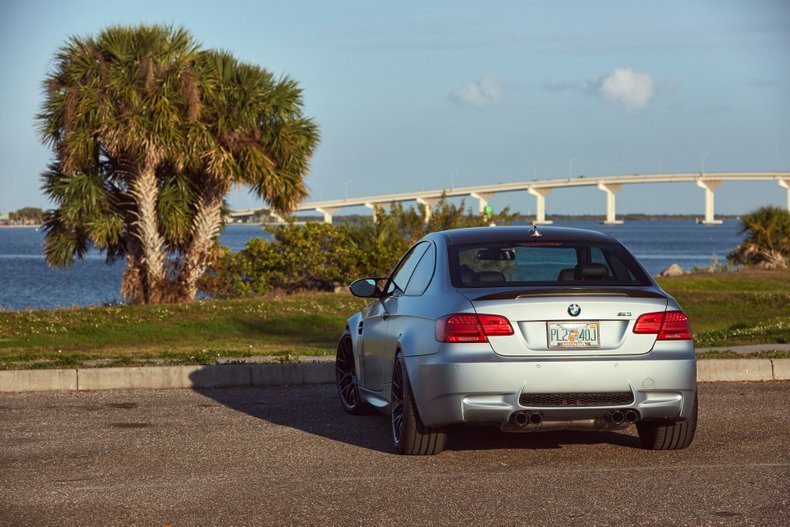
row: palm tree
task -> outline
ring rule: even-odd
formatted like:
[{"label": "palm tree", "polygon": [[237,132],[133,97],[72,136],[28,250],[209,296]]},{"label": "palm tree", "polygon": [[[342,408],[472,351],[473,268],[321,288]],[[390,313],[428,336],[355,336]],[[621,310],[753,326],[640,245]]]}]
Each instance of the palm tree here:
[{"label": "palm tree", "polygon": [[787,268],[790,255],[790,211],[771,206],[766,206],[742,217],[739,234],[747,234],[746,238],[728,257],[731,262],[749,265],[758,265],[771,269]]},{"label": "palm tree", "polygon": [[190,136],[193,145],[201,145],[191,169],[200,183],[197,187],[191,235],[184,252],[180,284],[183,296],[194,299],[198,281],[207,268],[209,250],[221,228],[223,199],[233,186],[248,186],[255,195],[269,203],[275,212],[287,215],[307,194],[304,180],[312,153],[318,141],[318,129],[314,122],[302,115],[301,91],[293,80],[286,77],[275,79],[271,73],[254,65],[242,64],[226,52],[209,51],[202,54],[197,68],[204,85],[201,120]]},{"label": "palm tree", "polygon": [[55,68],[45,81],[45,99],[43,111],[38,115],[41,137],[55,151],[56,161],[44,175],[45,190],[59,206],[49,214],[45,224],[47,261],[53,265],[64,265],[83,255],[90,243],[107,250],[109,261],[125,254],[127,263],[122,290],[131,301],[160,303],[166,279],[165,240],[160,232],[157,211],[160,184],[157,173],[168,158],[183,163],[184,123],[197,116],[190,96],[197,90],[192,65],[199,55],[196,43],[186,30],[160,26],[116,27],[101,32],[97,38],[71,37],[56,55]]},{"label": "palm tree", "polygon": [[109,27],[96,38],[71,38],[57,54],[54,70],[45,81],[45,103],[38,117],[42,139],[53,148],[56,160],[43,175],[45,191],[58,206],[47,215],[45,254],[50,265],[66,265],[83,256],[91,245],[105,251],[109,262],[125,256],[127,265],[120,290],[126,301],[152,303],[195,299],[198,277],[206,270],[207,255],[221,228],[224,197],[234,185],[248,185],[280,212],[287,212],[305,195],[304,178],[318,135],[316,124],[301,115],[301,92],[290,78],[276,80],[262,68],[239,63],[227,53],[201,50],[186,30],[163,26]]}]

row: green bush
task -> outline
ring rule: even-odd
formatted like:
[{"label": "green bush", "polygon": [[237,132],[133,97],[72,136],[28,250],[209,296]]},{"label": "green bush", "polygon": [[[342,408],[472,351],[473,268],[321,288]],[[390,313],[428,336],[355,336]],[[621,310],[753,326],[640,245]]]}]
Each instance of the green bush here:
[{"label": "green bush", "polygon": [[218,249],[212,266],[202,284],[202,290],[213,296],[224,297],[259,295],[274,290],[289,292],[304,290],[330,291],[347,280],[354,270],[353,264],[357,259],[355,250],[349,240],[347,225],[334,226],[322,223],[309,223],[302,225],[288,224],[267,229],[273,234],[272,242],[261,238],[250,239],[242,251],[233,254],[226,248]]},{"label": "green bush", "polygon": [[763,267],[769,269],[780,269],[787,268],[790,257],[790,212],[778,207],[766,206],[742,217],[739,234],[747,234],[746,239],[732,252],[728,256],[729,261],[735,264],[742,264]]},{"label": "green bush", "polygon": [[463,201],[460,205],[449,204],[443,199],[434,207],[428,224],[423,220],[425,210],[406,209],[400,204],[394,203],[388,212],[378,208],[374,218],[363,218],[359,223],[334,225],[312,222],[300,225],[289,224],[267,228],[272,234],[272,241],[257,238],[249,240],[244,250],[234,253],[225,247],[215,247],[212,265],[202,280],[201,290],[210,296],[229,297],[259,295],[275,290],[290,292],[308,290],[331,291],[358,278],[373,276],[386,276],[409,247],[427,233],[438,230],[509,223],[516,216],[510,214],[508,209],[490,217],[483,215],[477,216],[465,210]]}]

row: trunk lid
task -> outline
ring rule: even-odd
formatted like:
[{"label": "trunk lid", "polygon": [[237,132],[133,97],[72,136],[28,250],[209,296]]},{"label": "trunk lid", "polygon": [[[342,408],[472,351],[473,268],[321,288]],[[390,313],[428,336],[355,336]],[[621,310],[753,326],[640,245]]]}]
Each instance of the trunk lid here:
[{"label": "trunk lid", "polygon": [[[610,355],[634,355],[647,353],[654,347],[657,334],[633,334],[634,324],[641,314],[666,311],[668,298],[654,289],[587,288],[538,288],[529,290],[509,291],[496,290],[476,291],[464,290],[460,292],[469,298],[478,314],[504,315],[513,326],[514,334],[510,336],[489,336],[489,342],[496,353],[505,356],[547,356],[556,357]],[[578,342],[572,344],[558,342],[558,335],[566,334],[571,329],[588,328],[583,336],[595,336],[596,344],[582,348],[557,346],[579,346]],[[581,312],[576,316],[570,315],[571,306],[578,306]],[[552,329],[555,347],[550,346]]]}]

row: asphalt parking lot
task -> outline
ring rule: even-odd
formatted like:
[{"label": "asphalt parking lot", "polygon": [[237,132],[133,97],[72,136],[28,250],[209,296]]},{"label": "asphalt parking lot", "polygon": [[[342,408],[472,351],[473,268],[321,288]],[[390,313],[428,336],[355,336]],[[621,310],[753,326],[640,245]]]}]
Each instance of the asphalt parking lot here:
[{"label": "asphalt parking lot", "polygon": [[454,429],[444,453],[431,458],[406,458],[391,454],[386,416],[347,416],[340,408],[332,385],[192,391],[182,390],[0,394],[0,525],[144,525],[148,526],[273,525],[786,525],[790,514],[790,383],[755,383],[703,384],[700,388],[700,424],[694,444],[686,451],[656,452],[641,450],[634,432],[559,432],[539,434],[504,434],[492,429]]}]

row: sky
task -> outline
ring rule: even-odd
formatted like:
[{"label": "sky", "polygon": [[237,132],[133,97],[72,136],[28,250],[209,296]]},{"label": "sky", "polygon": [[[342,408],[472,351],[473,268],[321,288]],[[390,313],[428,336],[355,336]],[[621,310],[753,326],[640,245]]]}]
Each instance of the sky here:
[{"label": "sky", "polygon": [[[206,47],[227,49],[240,59],[297,80],[304,91],[305,113],[319,123],[322,138],[306,179],[313,201],[526,180],[665,172],[724,171],[790,171],[790,2],[785,0],[633,1],[474,1],[388,2],[139,0],[132,2],[77,0],[0,0],[0,213],[27,206],[50,207],[40,188],[40,175],[53,156],[37,137],[34,117],[42,105],[41,85],[57,49],[72,35],[87,36],[113,24],[163,23],[184,26]],[[687,183],[626,185],[617,195],[617,213],[703,213],[703,190]],[[767,204],[786,206],[786,192],[774,182],[727,182],[716,191],[716,213],[741,214]],[[547,214],[604,213],[605,194],[593,188],[557,190],[546,199]],[[534,214],[536,198],[520,192],[493,196],[490,205]],[[228,196],[232,209],[264,205],[240,189]]]}]

